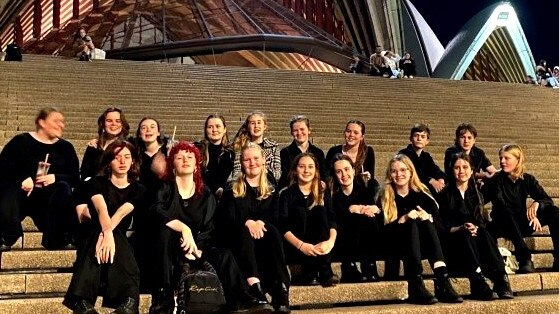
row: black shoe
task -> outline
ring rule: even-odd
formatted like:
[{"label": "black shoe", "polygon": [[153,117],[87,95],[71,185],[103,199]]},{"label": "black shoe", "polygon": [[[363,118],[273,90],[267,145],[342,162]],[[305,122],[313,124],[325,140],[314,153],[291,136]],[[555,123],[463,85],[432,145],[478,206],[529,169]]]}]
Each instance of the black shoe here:
[{"label": "black shoe", "polygon": [[345,283],[359,283],[363,281],[363,275],[358,269],[356,263],[350,262],[352,263],[342,263],[341,268],[341,272],[342,274],[340,282]]},{"label": "black shoe", "polygon": [[450,282],[450,277],[449,279],[447,272],[436,277],[434,282],[435,284],[435,295],[440,302],[449,303],[462,303],[463,299],[455,290]]},{"label": "black shoe", "polygon": [[510,284],[510,282],[507,274],[505,273],[506,274],[497,275],[493,281],[494,283],[494,289],[493,289],[497,294],[500,299],[513,299],[514,297]]},{"label": "black shoe", "polygon": [[249,288],[249,293],[259,301],[263,301],[267,303],[268,303],[267,299],[263,290],[260,282],[259,282],[252,284]]},{"label": "black shoe", "polygon": [[471,299],[483,301],[489,301],[493,300],[498,299],[498,295],[490,288],[486,281],[485,277],[481,273],[477,273],[469,278],[470,282]]},{"label": "black shoe", "polygon": [[524,274],[531,273],[535,272],[533,261],[529,260],[528,261],[520,263],[519,262],[519,267],[517,271],[514,273],[519,274]]},{"label": "black shoe", "polygon": [[125,301],[114,310],[111,314],[139,314],[139,305],[138,301],[130,297],[127,297]]},{"label": "black shoe", "polygon": [[319,282],[321,286],[326,287],[331,287],[337,285],[340,281],[338,277],[334,275],[330,264],[326,264],[319,272]]},{"label": "black shoe", "polygon": [[337,285],[340,281],[338,277],[332,274],[333,275],[328,275],[324,276],[319,279],[319,284],[323,287],[332,287]]},{"label": "black shoe", "polygon": [[89,301],[85,300],[78,300],[73,306],[72,310],[74,314],[99,314],[95,309],[94,307]]},{"label": "black shoe", "polygon": [[361,268],[363,276],[363,280],[366,282],[375,282],[379,281],[379,277],[377,269],[376,262],[372,261],[374,262],[361,262]]},{"label": "black shoe", "polygon": [[265,314],[273,312],[273,307],[266,301],[262,301],[250,295],[247,295],[245,300],[241,301],[238,305],[236,309],[229,313],[236,314],[246,313],[249,314]]},{"label": "black shoe", "polygon": [[4,252],[9,251],[11,250],[11,246],[6,244],[5,243],[3,239],[1,237],[0,239],[0,252]]},{"label": "black shoe", "polygon": [[279,283],[276,287],[273,292],[272,299],[272,304],[275,313],[290,313],[289,298],[289,291],[287,287],[284,283]]},{"label": "black shoe", "polygon": [[152,303],[149,309],[149,314],[171,314],[174,312],[175,304],[173,292],[170,288],[160,288],[156,292],[152,294]]},{"label": "black shoe", "polygon": [[408,297],[407,302],[415,304],[419,304],[426,305],[437,303],[438,299],[426,289],[423,279],[421,275],[419,275],[408,281]]}]

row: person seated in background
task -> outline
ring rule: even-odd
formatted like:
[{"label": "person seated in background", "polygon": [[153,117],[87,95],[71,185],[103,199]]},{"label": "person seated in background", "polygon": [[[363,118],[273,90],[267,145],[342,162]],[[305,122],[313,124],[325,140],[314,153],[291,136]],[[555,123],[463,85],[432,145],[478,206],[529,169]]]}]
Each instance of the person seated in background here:
[{"label": "person seated in background", "polygon": [[390,77],[393,73],[387,63],[387,61],[383,54],[380,46],[377,46],[374,54],[370,55],[370,70],[369,75],[376,76]]},{"label": "person seated in background", "polygon": [[266,169],[272,175],[271,179],[274,186],[276,185],[281,176],[281,164],[280,151],[277,142],[270,140],[264,136],[269,127],[267,116],[262,112],[256,111],[249,114],[245,121],[236,134],[233,145],[235,156],[233,168],[229,181],[235,180],[241,171],[240,150],[250,142],[252,142],[260,146],[264,152]]},{"label": "person seated in background", "polygon": [[400,78],[401,74],[399,69],[398,68],[399,62],[401,58],[400,56],[396,54],[389,50],[387,50],[384,55],[384,56],[386,60],[387,64],[391,71],[391,75],[390,78],[393,79]]},{"label": "person seated in background", "polygon": [[92,53],[95,48],[91,37],[87,35],[85,28],[81,27],[77,31],[75,38],[74,43],[76,47],[76,57],[78,57],[80,61],[91,61]]},{"label": "person seated in background", "polygon": [[128,229],[132,222],[132,212],[138,210],[143,205],[145,189],[137,180],[139,173],[139,160],[136,149],[131,143],[118,140],[112,142],[105,150],[102,157],[101,167],[103,175],[92,178],[87,186],[87,191],[82,191],[82,195],[86,196],[88,213],[91,218],[92,227],[88,229],[88,236],[83,249],[83,253],[78,255],[75,265],[75,269],[63,303],[75,313],[97,313],[94,306],[98,293],[102,290],[103,300],[103,306],[116,308],[114,313],[131,314],[138,313],[140,275],[133,248],[126,235]]},{"label": "person seated in background", "polygon": [[[332,160],[331,173],[332,205],[336,218],[338,235],[336,239],[334,254],[336,260],[340,260],[342,273],[341,282],[345,283],[378,281],[379,279],[376,263],[380,248],[380,228],[383,223],[383,216],[375,203],[378,192],[378,186],[367,187],[355,176],[356,172],[353,162],[348,155],[336,154]],[[356,261],[360,263],[361,271],[357,267]]]},{"label": "person seated in background", "polygon": [[200,142],[196,144],[202,153],[203,157],[203,177],[205,185],[213,192],[217,199],[220,199],[223,192],[227,184],[227,180],[231,174],[234,165],[235,153],[229,143],[226,122],[224,117],[221,114],[217,113],[208,116],[205,121],[204,128],[204,139]]},{"label": "person seated in background", "polygon": [[542,86],[549,87],[556,89],[559,88],[559,66],[555,66],[553,69],[551,76],[544,80],[542,80]]},{"label": "person seated in background", "polygon": [[[250,295],[248,286],[242,276],[234,258],[229,250],[215,247],[215,237],[214,218],[216,207],[216,200],[213,194],[204,184],[202,178],[202,157],[197,147],[187,141],[180,141],[173,146],[167,159],[167,170],[165,176],[166,181],[161,187],[157,193],[155,202],[151,209],[154,214],[156,223],[149,226],[154,229],[156,241],[151,251],[154,256],[155,282],[150,313],[155,314],[162,314],[173,313],[174,309],[173,291],[177,284],[173,278],[177,278],[176,274],[181,272],[180,264],[189,263],[195,260],[208,261],[215,269],[223,287],[229,310],[243,310],[247,313],[263,313],[272,311],[272,307],[264,300],[259,300]],[[177,313],[182,313],[181,309],[177,309]]]},{"label": "person seated in background", "polygon": [[484,151],[475,145],[477,136],[478,134],[476,129],[472,124],[462,123],[457,128],[455,132],[455,144],[445,150],[444,167],[446,176],[450,178],[453,177],[453,172],[451,162],[452,156],[458,153],[463,152],[469,155],[472,161],[472,167],[474,171],[474,178],[479,182],[481,182],[492,177],[496,173],[497,169],[495,168],[487,157]]},{"label": "person seated in background", "polygon": [[347,122],[344,132],[345,143],[330,148],[326,156],[326,163],[327,167],[331,166],[333,160],[335,155],[340,153],[350,157],[355,166],[356,173],[356,177],[364,183],[365,185],[378,186],[378,183],[375,178],[375,154],[373,148],[365,143],[365,125],[363,122],[356,120],[351,120]]},{"label": "person seated in background", "polygon": [[295,158],[289,171],[292,184],[281,192],[279,204],[279,228],[285,240],[284,244],[286,257],[289,265],[301,265],[302,271],[300,283],[304,285],[320,285],[327,287],[337,284],[338,280],[334,276],[331,266],[331,252],[335,244],[337,232],[335,216],[331,206],[330,193],[321,183],[317,159],[310,153],[301,153]]},{"label": "person seated in background", "polygon": [[399,62],[399,67],[402,73],[401,74],[403,78],[412,78],[417,75],[416,74],[416,66],[415,61],[412,56],[410,52],[406,52]]},{"label": "person seated in background", "polygon": [[445,173],[438,167],[429,153],[424,150],[429,143],[430,139],[430,130],[428,126],[421,123],[417,123],[410,129],[410,144],[398,153],[407,155],[413,163],[421,182],[427,186],[433,194],[439,193],[445,187]]},{"label": "person seated in background", "polygon": [[[553,245],[553,253],[554,259],[551,271],[559,271],[559,209],[533,175],[526,173],[525,156],[520,146],[516,144],[506,144],[499,151],[501,170],[488,183],[488,195],[492,205],[491,217],[492,221],[488,228],[495,237],[504,237],[512,241],[514,245],[516,258],[519,264],[518,273],[529,273],[535,271],[529,248],[523,238],[543,229],[542,226],[549,225],[550,232]],[[527,203],[529,197],[532,201]]]},{"label": "person seated in background", "polygon": [[56,108],[46,107],[39,111],[35,120],[36,130],[16,135],[5,145],[0,154],[0,167],[2,171],[0,178],[0,251],[8,251],[23,234],[21,222],[26,216],[30,216],[39,230],[43,232],[42,245],[48,249],[70,248],[73,244],[73,232],[77,223],[71,199],[72,189],[79,183],[79,161],[73,145],[62,138],[65,126],[63,113]]},{"label": "person seated in background", "polygon": [[109,107],[98,118],[97,122],[98,130],[98,137],[89,141],[82,159],[80,171],[81,181],[86,180],[97,175],[100,169],[101,157],[106,147],[115,140],[126,140],[128,136],[130,128],[122,110],[116,107]]},{"label": "person seated in background", "polygon": [[220,230],[220,239],[225,246],[231,249],[244,277],[249,285],[251,293],[262,301],[266,301],[265,292],[269,292],[272,297],[272,304],[276,312],[289,313],[289,289],[290,281],[283,248],[282,237],[277,228],[278,214],[277,210],[278,202],[278,193],[268,179],[264,152],[261,146],[249,141],[239,154],[239,158],[241,162],[241,171],[231,186],[225,190],[219,204],[217,229]]},{"label": "person seated in background", "polygon": [[537,83],[542,86],[542,81],[546,81],[548,79],[547,78],[551,77],[552,73],[551,69],[548,66],[546,60],[542,59],[540,61],[536,67]]},{"label": "person seated in background", "polygon": [[537,85],[537,83],[533,76],[529,75],[526,75],[525,79],[523,83],[525,84],[532,85]]},{"label": "person seated in background", "polygon": [[318,163],[318,170],[320,174],[320,178],[324,181],[327,176],[327,167],[325,164],[324,152],[310,142],[311,129],[310,125],[310,121],[305,115],[296,115],[291,120],[289,124],[293,140],[291,144],[280,151],[281,165],[281,170],[282,174],[278,184],[278,190],[288,186],[291,184],[290,171],[293,160],[301,153],[312,153]]},{"label": "person seated in background", "polygon": [[[393,249],[392,255],[400,257],[403,261],[405,274],[408,280],[408,302],[422,304],[432,304],[437,302],[460,303],[464,300],[457,294],[450,282],[445,261],[436,228],[433,222],[433,216],[437,216],[438,205],[427,188],[419,179],[412,162],[406,155],[398,154],[391,159],[387,168],[385,184],[379,199],[384,216],[386,239],[393,240],[390,244]],[[435,297],[425,287],[422,275],[423,269],[421,260],[424,255],[428,258],[435,275]]]},{"label": "person seated in background", "polygon": [[358,74],[363,72],[364,66],[364,65],[359,55],[354,55],[353,58],[352,62],[349,67],[349,72]]},{"label": "person seated in background", "polygon": [[[470,283],[471,298],[478,300],[512,299],[513,295],[503,259],[499,251],[496,240],[491,235],[486,227],[487,222],[483,215],[484,205],[484,198],[473,177],[473,170],[471,166],[471,157],[463,152],[453,156],[451,161],[454,177],[449,179],[449,184],[438,196],[440,207],[440,214],[439,233],[444,253],[450,273],[456,276],[468,276]],[[493,290],[487,285],[484,274],[488,276],[494,283]]]}]

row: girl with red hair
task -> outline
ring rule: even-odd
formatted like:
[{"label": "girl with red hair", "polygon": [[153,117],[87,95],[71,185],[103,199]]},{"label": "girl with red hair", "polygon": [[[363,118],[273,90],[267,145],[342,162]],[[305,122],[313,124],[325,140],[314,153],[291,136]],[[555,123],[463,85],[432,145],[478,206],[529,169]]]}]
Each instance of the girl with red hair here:
[{"label": "girl with red hair", "polygon": [[223,285],[226,299],[230,310],[243,309],[253,312],[270,312],[272,308],[266,301],[259,300],[250,295],[246,284],[231,253],[225,249],[213,247],[214,223],[214,216],[216,205],[215,198],[209,189],[203,184],[201,168],[202,158],[200,152],[196,146],[186,141],[181,141],[174,145],[167,158],[166,181],[157,193],[152,209],[158,221],[158,245],[155,249],[156,263],[155,285],[158,289],[154,291],[150,313],[173,313],[174,308],[173,291],[175,284],[172,279],[177,277],[175,272],[181,270],[176,267],[182,263],[200,259],[207,261],[214,267]]}]

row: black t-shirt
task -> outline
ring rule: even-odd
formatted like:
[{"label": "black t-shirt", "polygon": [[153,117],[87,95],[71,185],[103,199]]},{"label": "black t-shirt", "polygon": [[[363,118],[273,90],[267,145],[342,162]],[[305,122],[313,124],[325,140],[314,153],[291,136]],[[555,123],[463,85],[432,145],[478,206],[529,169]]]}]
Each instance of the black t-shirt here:
[{"label": "black t-shirt", "polygon": [[[97,211],[91,199],[95,195],[101,194],[103,197],[107,206],[108,215],[112,217],[120,207],[127,202],[132,204],[135,212],[141,210],[144,203],[145,188],[139,183],[134,181],[124,188],[118,188],[106,176],[98,176],[91,179],[87,186],[87,190],[85,193],[88,203],[88,205],[93,222],[100,227],[100,224]],[[132,222],[132,215],[130,214],[125,216],[116,228],[118,230],[124,231],[128,230]]]}]

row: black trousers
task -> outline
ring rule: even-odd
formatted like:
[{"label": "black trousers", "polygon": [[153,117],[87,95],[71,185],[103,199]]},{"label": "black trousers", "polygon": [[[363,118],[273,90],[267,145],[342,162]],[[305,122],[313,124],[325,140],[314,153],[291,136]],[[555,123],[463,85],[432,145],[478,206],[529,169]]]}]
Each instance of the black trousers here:
[{"label": "black trousers", "polygon": [[437,261],[445,261],[440,242],[437,232],[434,226],[430,221],[409,220],[405,223],[401,224],[394,222],[387,226],[388,231],[395,240],[395,250],[396,256],[400,256],[403,261],[405,274],[408,278],[414,278],[423,273],[422,260],[424,256],[430,261],[431,265]]},{"label": "black trousers", "polygon": [[371,218],[363,215],[351,214],[349,215],[339,216],[336,243],[334,249],[334,260],[338,260],[342,262],[366,262],[371,263],[376,261],[380,249],[379,245],[380,229],[377,218]]},{"label": "black trousers", "polygon": [[[315,256],[307,256],[288,242],[284,240],[284,245],[286,260],[289,265],[301,265],[304,273],[307,275],[311,275],[315,276],[319,274],[322,276],[332,276],[331,263],[331,254]],[[293,234],[302,241],[313,245],[325,241],[329,239],[330,233],[330,229],[328,225],[324,223],[324,219],[321,220],[323,213],[315,209],[312,210],[307,212],[304,228],[300,232],[292,231]]]},{"label": "black trousers", "polygon": [[5,244],[9,245],[13,245],[23,234],[21,222],[26,216],[30,216],[39,230],[43,232],[42,244],[46,249],[55,248],[63,244],[70,233],[74,232],[77,225],[77,216],[72,205],[72,190],[69,184],[63,181],[59,181],[48,186],[39,188],[35,187],[29,197],[19,186],[5,186],[0,189],[0,235],[4,240]]},{"label": "black trousers", "polygon": [[[489,226],[489,230],[495,238],[504,237],[512,241],[514,245],[516,258],[521,264],[531,259],[531,254],[529,249],[523,238],[533,234],[534,232],[528,221],[525,210],[514,212],[510,210],[503,210],[498,208],[494,208],[491,214],[492,218],[492,222]],[[537,210],[537,216],[542,226],[549,225],[550,233],[554,247],[553,254],[554,258],[559,258],[559,208],[555,206],[549,206]]]},{"label": "black trousers", "polygon": [[86,242],[79,260],[76,263],[71,282],[65,297],[65,304],[72,304],[78,300],[84,299],[94,304],[98,295],[103,295],[103,306],[112,307],[117,307],[128,297],[132,298],[139,301],[139,269],[137,265],[132,247],[124,233],[118,230],[113,231],[116,250],[113,264],[103,264],[99,265],[95,257],[95,248],[100,232],[100,228],[95,228]]},{"label": "black trousers", "polygon": [[504,261],[498,249],[496,241],[491,235],[485,227],[478,227],[477,234],[474,238],[469,231],[461,231],[449,234],[446,238],[442,239],[443,250],[447,261],[447,267],[452,274],[456,276],[469,276],[475,273],[476,269],[480,267],[483,273],[490,278],[494,278],[505,273],[505,268]]},{"label": "black trousers", "polygon": [[239,232],[232,248],[233,253],[239,265],[244,278],[257,277],[261,280],[262,284],[265,289],[271,289],[282,283],[288,287],[290,282],[284,254],[282,239],[277,228],[270,224],[266,224],[267,230],[262,238],[258,239],[253,239],[247,228],[242,228]]},{"label": "black trousers", "polygon": [[[155,268],[153,276],[153,284],[155,289],[164,288],[175,288],[182,272],[182,266],[185,261],[183,252],[180,246],[180,234],[167,227],[159,229],[157,245],[153,251]],[[249,295],[247,283],[241,272],[233,255],[228,249],[211,247],[209,248],[203,248],[202,256],[202,260],[208,261],[215,269],[224,290],[225,297],[229,307],[234,308],[237,304],[239,300],[244,300]]]}]

